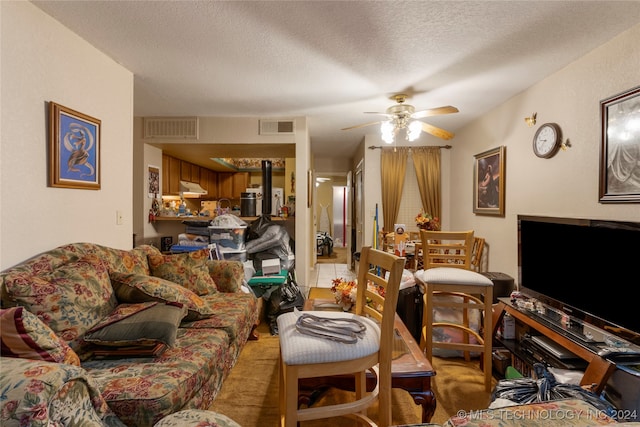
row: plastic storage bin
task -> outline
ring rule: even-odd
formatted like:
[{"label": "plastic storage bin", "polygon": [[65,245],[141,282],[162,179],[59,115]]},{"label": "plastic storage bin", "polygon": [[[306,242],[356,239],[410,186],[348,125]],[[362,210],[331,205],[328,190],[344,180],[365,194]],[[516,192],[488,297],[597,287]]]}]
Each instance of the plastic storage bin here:
[{"label": "plastic storage bin", "polygon": [[224,260],[231,260],[245,262],[247,257],[246,254],[246,250],[237,250],[239,251],[223,248],[225,247],[221,247],[220,250],[221,255]]},{"label": "plastic storage bin", "polygon": [[212,226],[208,226],[209,234],[209,239],[211,243],[216,243],[220,248],[222,250],[226,249],[236,251],[240,251],[245,249],[245,237],[247,226],[241,226],[230,228],[231,227]]}]

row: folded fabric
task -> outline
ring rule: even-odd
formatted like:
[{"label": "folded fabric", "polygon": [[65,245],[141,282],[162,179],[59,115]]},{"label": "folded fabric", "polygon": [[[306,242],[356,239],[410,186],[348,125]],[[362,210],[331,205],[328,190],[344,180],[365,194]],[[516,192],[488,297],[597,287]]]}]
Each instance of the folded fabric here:
[{"label": "folded fabric", "polygon": [[317,316],[308,313],[304,313],[298,319],[296,323],[296,329],[301,333],[344,343],[353,344],[357,342],[359,338],[362,338],[366,330],[366,325],[356,319],[350,318],[329,318]]}]

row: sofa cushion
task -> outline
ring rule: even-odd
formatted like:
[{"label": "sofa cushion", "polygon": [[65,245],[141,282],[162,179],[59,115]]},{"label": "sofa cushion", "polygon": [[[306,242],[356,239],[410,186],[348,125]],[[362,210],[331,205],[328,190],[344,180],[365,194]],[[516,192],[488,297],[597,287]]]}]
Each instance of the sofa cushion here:
[{"label": "sofa cushion", "polygon": [[137,304],[121,304],[105,319],[85,334],[84,340],[97,345],[110,346],[147,346],[162,343],[172,347],[175,343],[178,327],[188,311],[182,304],[176,303],[165,304],[156,302],[146,302]]},{"label": "sofa cushion", "polygon": [[1,355],[3,356],[70,364],[80,366],[80,361],[78,355],[46,325],[36,316],[22,307],[14,307],[0,310],[0,319]]},{"label": "sofa cushion", "polygon": [[122,303],[136,303],[150,301],[158,301],[178,303],[184,304],[188,310],[186,320],[196,320],[205,318],[211,316],[213,312],[212,308],[199,296],[190,290],[170,281],[161,278],[150,276],[132,274],[116,273],[111,273],[110,279],[118,301]]},{"label": "sofa cushion", "polygon": [[209,269],[206,263],[209,257],[209,248],[195,251],[183,253],[166,255],[161,254],[148,256],[149,267],[152,275],[179,284],[201,296],[214,293],[216,292],[216,283],[209,274]]},{"label": "sofa cushion", "polygon": [[205,408],[210,406],[231,366],[229,340],[224,331],[213,329],[201,330],[179,328],[175,346],[169,348],[159,356],[154,358],[124,358],[94,359],[83,362],[83,366],[100,385],[101,392],[111,408],[127,426],[150,427],[162,418],[180,410],[197,407]]},{"label": "sofa cushion", "polygon": [[85,332],[114,310],[117,303],[111,284],[106,266],[97,254],[88,254],[83,257],[61,265],[51,272],[42,275],[28,274],[17,274],[5,280],[5,287],[9,298],[18,305],[22,305],[36,315],[72,348],[77,351],[81,339]]},{"label": "sofa cushion", "polygon": [[151,254],[161,253],[155,247],[148,245],[142,245],[130,250],[117,249],[93,243],[80,242],[82,243],[74,243],[63,246],[53,251],[73,252],[79,257],[90,254],[94,254],[100,257],[107,266],[109,271],[115,271],[127,273],[146,274],[150,274],[147,256]]},{"label": "sofa cushion", "polygon": [[257,300],[253,293],[224,293],[220,292],[215,294],[202,297],[206,304],[212,308],[215,314],[207,318],[191,322],[184,321],[181,326],[188,328],[210,328],[223,329],[228,335],[232,345],[238,340],[242,345],[257,322]]},{"label": "sofa cushion", "polygon": [[207,261],[210,275],[216,283],[216,287],[219,292],[227,292],[229,293],[240,292],[245,278],[245,269],[243,263],[239,261],[227,260],[220,259],[215,261]]}]

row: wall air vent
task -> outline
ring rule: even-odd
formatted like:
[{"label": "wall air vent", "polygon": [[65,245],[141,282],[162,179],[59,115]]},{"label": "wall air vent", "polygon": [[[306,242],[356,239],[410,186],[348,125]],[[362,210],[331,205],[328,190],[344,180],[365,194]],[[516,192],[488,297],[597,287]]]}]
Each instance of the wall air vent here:
[{"label": "wall air vent", "polygon": [[295,121],[291,120],[259,120],[259,135],[274,135],[291,134],[295,134]]},{"label": "wall air vent", "polygon": [[144,125],[144,139],[160,138],[171,139],[198,139],[198,117],[147,117],[143,119]]}]

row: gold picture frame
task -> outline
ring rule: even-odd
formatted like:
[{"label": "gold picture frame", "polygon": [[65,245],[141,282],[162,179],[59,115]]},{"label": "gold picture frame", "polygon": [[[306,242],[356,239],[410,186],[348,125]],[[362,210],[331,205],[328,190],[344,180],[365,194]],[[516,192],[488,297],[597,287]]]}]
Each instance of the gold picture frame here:
[{"label": "gold picture frame", "polygon": [[501,146],[475,155],[473,181],[473,211],[475,214],[505,216],[505,184],[506,146]]},{"label": "gold picture frame", "polygon": [[101,120],[95,118],[53,102],[49,102],[49,135],[48,148],[49,186],[54,187],[97,190],[101,189],[100,178],[100,171]]}]

